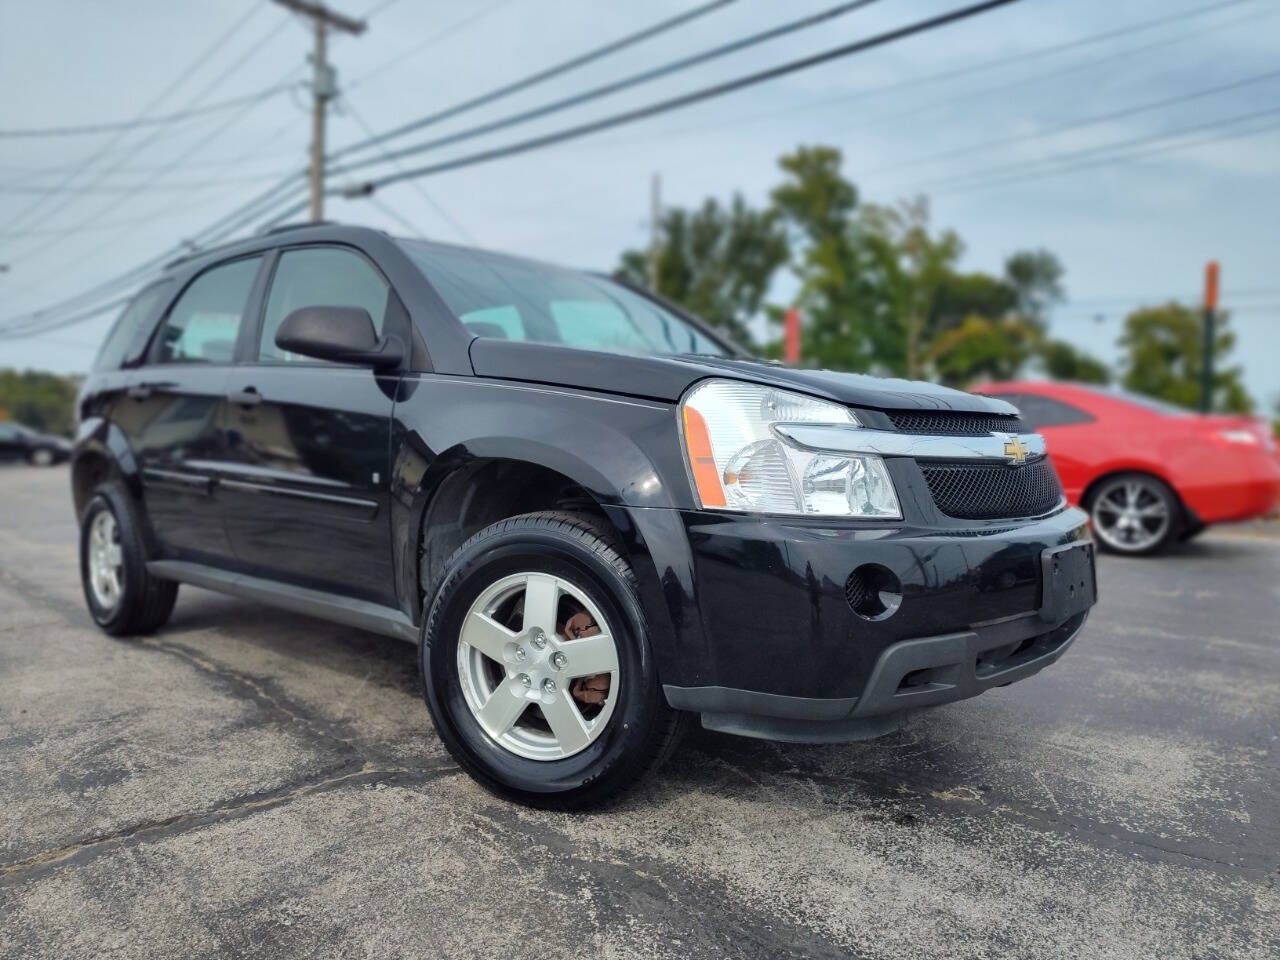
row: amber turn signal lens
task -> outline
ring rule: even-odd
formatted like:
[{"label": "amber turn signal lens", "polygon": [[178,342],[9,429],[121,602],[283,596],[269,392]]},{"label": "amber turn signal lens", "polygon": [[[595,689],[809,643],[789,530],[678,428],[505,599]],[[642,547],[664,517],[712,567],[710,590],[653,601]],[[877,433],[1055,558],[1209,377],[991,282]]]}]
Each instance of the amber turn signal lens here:
[{"label": "amber turn signal lens", "polygon": [[726,505],[726,500],[713,454],[708,430],[704,417],[697,411],[685,405],[683,409],[685,441],[694,481],[702,507],[722,507]]}]

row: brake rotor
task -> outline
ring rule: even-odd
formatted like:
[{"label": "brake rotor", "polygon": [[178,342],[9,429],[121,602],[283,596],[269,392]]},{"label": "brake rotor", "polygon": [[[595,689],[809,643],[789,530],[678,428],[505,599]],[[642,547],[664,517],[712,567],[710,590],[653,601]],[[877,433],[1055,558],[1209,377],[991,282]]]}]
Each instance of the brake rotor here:
[{"label": "brake rotor", "polygon": [[[570,684],[570,694],[582,705],[597,707],[603,704],[608,696],[610,688],[610,674],[603,673],[575,679]],[[561,632],[567,639],[574,640],[597,635],[601,632],[593,617],[586,610],[579,610],[562,625]]]}]

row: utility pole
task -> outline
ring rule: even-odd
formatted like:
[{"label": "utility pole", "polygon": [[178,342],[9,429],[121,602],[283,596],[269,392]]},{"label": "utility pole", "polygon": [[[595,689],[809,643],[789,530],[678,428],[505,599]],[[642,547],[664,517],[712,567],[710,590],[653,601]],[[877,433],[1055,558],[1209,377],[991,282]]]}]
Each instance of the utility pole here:
[{"label": "utility pole", "polygon": [[1214,387],[1214,353],[1216,337],[1215,326],[1219,286],[1219,263],[1211,259],[1206,265],[1205,273],[1203,327],[1203,352],[1201,372],[1201,397],[1200,407],[1202,413],[1211,413]]},{"label": "utility pole", "polygon": [[273,0],[293,12],[312,18],[314,30],[314,48],[311,58],[313,69],[313,104],[309,175],[310,185],[310,220],[317,221],[323,220],[326,117],[328,103],[336,94],[336,73],[327,61],[327,32],[329,27],[359,36],[366,28],[366,23],[329,10],[321,3],[304,0]]},{"label": "utility pole", "polygon": [[649,220],[650,236],[647,267],[649,287],[652,292],[658,292],[659,270],[659,263],[661,255],[661,174],[654,172],[651,181],[650,214]]}]

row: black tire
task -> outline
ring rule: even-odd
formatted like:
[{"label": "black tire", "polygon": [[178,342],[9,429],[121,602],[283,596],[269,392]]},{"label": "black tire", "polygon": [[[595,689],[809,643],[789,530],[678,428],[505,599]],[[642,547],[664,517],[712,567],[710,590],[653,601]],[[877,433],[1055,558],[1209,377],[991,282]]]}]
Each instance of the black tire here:
[{"label": "black tire", "polygon": [[[531,513],[493,524],[473,536],[451,556],[422,630],[421,661],[425,699],[440,737],[455,760],[486,789],[505,798],[528,805],[561,810],[597,806],[633,786],[660,766],[674,749],[684,728],[684,715],[669,708],[661,692],[636,580],[628,563],[609,542],[608,533],[578,514]],[[464,617],[481,592],[507,575],[528,572],[549,573],[570,581],[592,599],[611,626],[619,661],[617,701],[602,733],[578,754],[554,760],[528,759],[510,751],[483,731],[465,700],[458,665],[458,639]]]},{"label": "black tire", "polygon": [[55,465],[58,461],[58,456],[56,451],[47,447],[40,447],[30,451],[27,457],[28,462],[31,466],[40,467],[46,467]]},{"label": "black tire", "polygon": [[[80,540],[80,570],[85,599],[94,622],[109,635],[118,636],[146,634],[154,631],[167,622],[175,605],[178,589],[178,583],[153,577],[146,570],[147,551],[139,519],[128,494],[115,483],[106,482],[95,489],[82,514]],[[105,510],[114,517],[121,557],[119,597],[112,605],[105,605],[99,600],[90,582],[90,538],[95,518]]]},{"label": "black tire", "polygon": [[[1115,554],[1131,556],[1148,556],[1163,552],[1183,534],[1184,512],[1177,496],[1167,484],[1153,475],[1139,472],[1125,472],[1106,477],[1096,483],[1090,491],[1085,505],[1090,515],[1095,539],[1101,549]],[[1139,543],[1126,544],[1121,536],[1109,533],[1104,520],[1099,517],[1099,501],[1110,492],[1131,484],[1137,484],[1142,490],[1142,503],[1149,505],[1157,501],[1163,508],[1166,521],[1159,533]]]}]

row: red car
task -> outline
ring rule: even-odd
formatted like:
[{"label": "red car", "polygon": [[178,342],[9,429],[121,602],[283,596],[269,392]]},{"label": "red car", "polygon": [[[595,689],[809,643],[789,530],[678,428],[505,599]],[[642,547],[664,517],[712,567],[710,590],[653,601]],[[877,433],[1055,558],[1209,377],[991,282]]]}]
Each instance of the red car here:
[{"label": "red car", "polygon": [[1096,537],[1103,547],[1126,554],[1153,554],[1178,539],[1189,539],[1209,524],[1251,519],[1272,513],[1280,502],[1280,456],[1269,423],[1245,416],[1196,414],[1145,396],[1080,384],[1048,382],[1003,382],[979,386],[973,391],[1006,400],[1018,407],[1029,428],[1043,434],[1069,500],[1088,510]]}]

